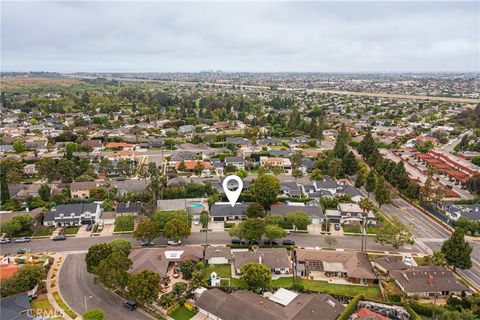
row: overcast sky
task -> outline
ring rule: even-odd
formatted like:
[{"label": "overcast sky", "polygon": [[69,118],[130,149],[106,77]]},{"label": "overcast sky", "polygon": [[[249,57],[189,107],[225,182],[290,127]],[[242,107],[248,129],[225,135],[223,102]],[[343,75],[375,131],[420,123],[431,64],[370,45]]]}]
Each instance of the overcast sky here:
[{"label": "overcast sky", "polygon": [[119,2],[115,1],[9,2],[1,0],[1,71],[56,71],[60,72],[91,71],[151,72],[198,71],[209,69],[228,71],[309,71],[313,72],[384,71],[480,71],[480,2],[359,2],[177,2]]}]

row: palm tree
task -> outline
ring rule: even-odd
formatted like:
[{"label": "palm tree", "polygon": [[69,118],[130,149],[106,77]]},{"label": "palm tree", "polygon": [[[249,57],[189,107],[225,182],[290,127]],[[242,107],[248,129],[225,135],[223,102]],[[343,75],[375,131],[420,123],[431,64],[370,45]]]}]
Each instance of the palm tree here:
[{"label": "palm tree", "polygon": [[362,251],[366,251],[367,249],[367,222],[368,212],[369,212],[375,208],[374,204],[371,200],[367,198],[363,198],[359,203],[359,205],[363,212],[362,231]]}]

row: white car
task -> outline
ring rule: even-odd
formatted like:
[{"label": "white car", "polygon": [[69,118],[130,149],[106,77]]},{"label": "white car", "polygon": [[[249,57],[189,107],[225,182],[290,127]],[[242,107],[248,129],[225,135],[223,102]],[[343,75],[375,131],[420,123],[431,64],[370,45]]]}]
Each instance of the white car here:
[{"label": "white car", "polygon": [[412,266],[413,264],[413,258],[410,256],[405,256],[403,259],[403,263],[407,265],[408,266]]},{"label": "white car", "polygon": [[167,243],[168,245],[177,246],[175,245],[180,245],[181,243],[180,239],[179,241],[172,240],[168,240]]}]

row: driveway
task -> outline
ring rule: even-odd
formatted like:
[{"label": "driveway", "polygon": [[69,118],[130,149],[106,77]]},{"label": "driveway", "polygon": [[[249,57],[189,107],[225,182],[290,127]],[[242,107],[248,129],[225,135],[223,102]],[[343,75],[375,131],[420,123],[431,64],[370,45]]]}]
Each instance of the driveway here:
[{"label": "driveway", "polygon": [[122,307],[123,300],[106,290],[101,286],[94,283],[93,276],[86,271],[85,254],[70,254],[66,257],[61,269],[58,282],[60,291],[66,303],[76,312],[81,315],[85,312],[85,297],[87,297],[87,309],[102,309],[105,313],[105,318],[113,320],[152,319],[151,317],[138,310],[134,311],[128,311]]},{"label": "driveway", "polygon": [[79,229],[75,237],[77,238],[81,238],[90,237],[91,233],[91,231],[86,231],[87,225],[82,225]]}]

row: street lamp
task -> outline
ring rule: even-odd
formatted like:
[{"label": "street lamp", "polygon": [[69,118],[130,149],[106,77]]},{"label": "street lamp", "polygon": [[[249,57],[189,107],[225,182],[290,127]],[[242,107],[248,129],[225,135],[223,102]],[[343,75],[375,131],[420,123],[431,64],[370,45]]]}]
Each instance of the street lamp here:
[{"label": "street lamp", "polygon": [[87,303],[88,299],[92,298],[94,296],[88,296],[88,297],[84,295],[84,303],[85,311],[86,313],[88,309],[87,307]]}]

